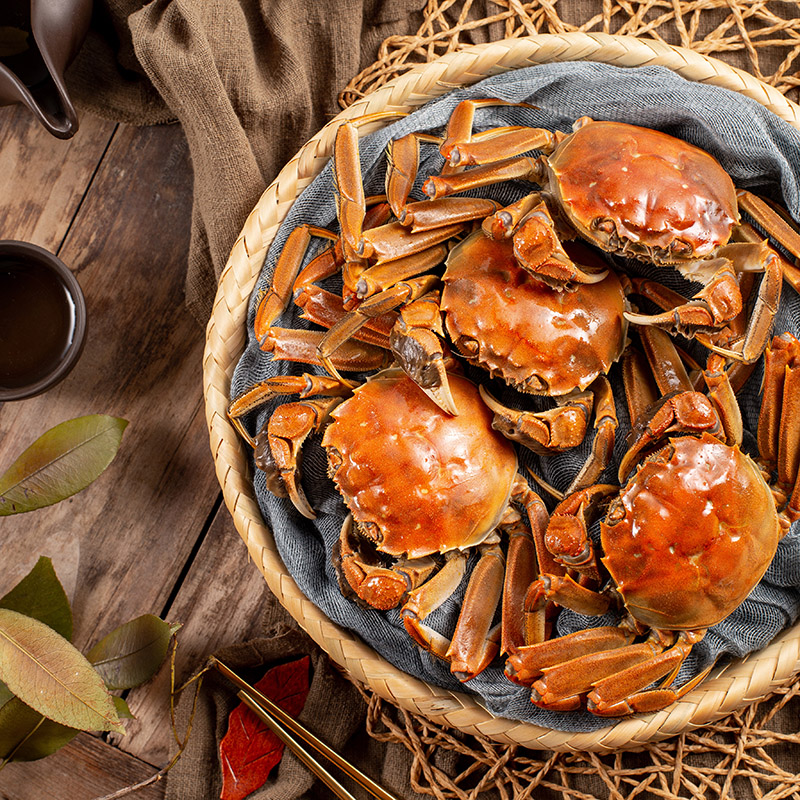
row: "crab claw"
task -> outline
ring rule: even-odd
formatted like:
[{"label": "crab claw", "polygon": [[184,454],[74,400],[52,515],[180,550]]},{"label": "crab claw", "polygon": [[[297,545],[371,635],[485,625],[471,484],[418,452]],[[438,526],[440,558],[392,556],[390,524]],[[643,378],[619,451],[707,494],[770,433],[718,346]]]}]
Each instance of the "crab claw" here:
[{"label": "crab claw", "polygon": [[531,210],[522,220],[513,234],[514,254],[519,264],[533,276],[558,289],[569,288],[570,284],[597,283],[603,280],[608,274],[608,268],[591,271],[586,271],[570,257],[559,239],[556,224],[546,204],[542,201]]},{"label": "crab claw", "polygon": [[390,347],[403,370],[440,409],[453,416],[458,415],[458,410],[452,395],[447,375],[448,360],[442,335],[439,293],[431,292],[401,309],[401,314],[390,335]]},{"label": "crab claw", "polygon": [[257,466],[267,474],[268,485],[273,493],[284,494],[275,490],[276,484],[282,484],[295,507],[303,516],[313,520],[316,516],[300,484],[299,465],[302,446],[310,433],[320,430],[329,420],[330,411],[341,401],[340,397],[304,400],[279,406],[269,419],[267,425],[255,438],[255,456]]},{"label": "crab claw", "polygon": [[544,455],[574,448],[582,442],[586,432],[593,405],[593,394],[589,391],[575,392],[569,396],[569,401],[555,408],[542,412],[519,411],[503,405],[486,390],[483,386],[479,386],[479,392],[484,402],[494,415],[492,427],[500,432],[507,438],[520,443],[537,454]]}]

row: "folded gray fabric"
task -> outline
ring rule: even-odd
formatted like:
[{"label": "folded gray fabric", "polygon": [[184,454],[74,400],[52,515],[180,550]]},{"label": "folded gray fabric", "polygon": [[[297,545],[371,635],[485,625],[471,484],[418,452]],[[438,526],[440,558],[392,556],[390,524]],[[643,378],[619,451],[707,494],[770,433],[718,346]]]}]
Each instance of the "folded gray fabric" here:
[{"label": "folded gray fabric", "polygon": [[[538,108],[490,107],[478,111],[476,128],[521,124],[569,132],[577,117],[625,121],[660,129],[693,143],[715,155],[739,186],[781,201],[796,217],[800,211],[800,187],[796,167],[800,162],[800,134],[756,102],[727,90],[686,81],[668,70],[657,67],[629,69],[594,63],[566,63],[531,67],[496,76],[428,104],[410,116],[362,140],[361,155],[367,194],[382,192],[387,141],[415,130],[439,132],[457,103],[466,98],[494,97],[533,104]],[[590,731],[609,723],[582,712],[566,714],[543,711],[529,703],[529,691],[507,681],[499,664],[464,685],[456,682],[445,665],[417,648],[406,634],[397,611],[367,611],[341,596],[330,556],[346,512],[332,482],[327,478],[325,455],[318,436],[307,441],[303,469],[305,490],[319,517],[313,523],[299,515],[288,500],[276,498],[266,491],[263,473],[255,469],[255,489],[264,518],[271,529],[284,562],[301,589],[331,620],[353,631],[399,669],[440,687],[477,693],[491,713],[565,731]],[[681,682],[717,659],[740,656],[761,648],[797,618],[800,608],[800,529],[796,525],[781,543],[770,570],[745,603],[697,644],[678,677]],[[337,229],[330,164],[296,201],[269,252],[253,298],[268,284],[276,259],[289,232],[301,222]],[[259,349],[251,333],[256,304],[253,299],[248,318],[248,345],[233,375],[232,397],[240,394],[257,381],[278,374],[301,374],[305,366],[274,361]],[[562,455],[540,458],[520,449],[520,468],[529,467],[559,489],[565,489],[589,450],[591,436],[582,446]],[[753,453],[762,371],[760,364],[739,396],[747,429],[745,447]],[[617,366],[611,372],[620,423],[613,463],[601,479],[613,483],[629,425]],[[786,286],[774,330],[800,334],[800,299]],[[464,587],[427,620],[448,637],[452,633]],[[628,263],[626,267],[686,293],[687,284],[674,270],[653,268]],[[587,618],[565,610],[558,617],[558,634],[615,621],[611,618]],[[493,380],[490,386],[503,402],[544,409],[552,401],[521,396]],[[440,170],[443,161],[434,146],[425,146],[414,198],[421,199],[421,179]],[[522,183],[509,183],[482,192],[504,202],[518,198],[529,189]],[[275,405],[250,414],[245,426],[255,434]],[[277,323],[289,327],[307,327],[293,307]],[[327,243],[311,246],[309,259]],[[486,383],[487,375],[477,370],[471,374]]]}]

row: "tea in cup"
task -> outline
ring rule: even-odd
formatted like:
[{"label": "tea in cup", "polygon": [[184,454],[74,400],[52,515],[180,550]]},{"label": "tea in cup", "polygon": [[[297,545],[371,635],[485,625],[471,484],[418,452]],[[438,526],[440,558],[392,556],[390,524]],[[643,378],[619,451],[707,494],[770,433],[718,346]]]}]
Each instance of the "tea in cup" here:
[{"label": "tea in cup", "polygon": [[44,392],[65,377],[75,364],[82,350],[86,328],[86,310],[84,296],[76,278],[61,260],[43,248],[26,242],[3,240],[0,244],[0,401],[18,400]]}]

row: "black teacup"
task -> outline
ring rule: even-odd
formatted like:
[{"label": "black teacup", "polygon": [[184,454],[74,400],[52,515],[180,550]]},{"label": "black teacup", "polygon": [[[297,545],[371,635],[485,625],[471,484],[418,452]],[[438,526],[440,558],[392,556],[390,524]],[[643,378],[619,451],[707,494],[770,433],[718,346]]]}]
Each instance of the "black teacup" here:
[{"label": "black teacup", "polygon": [[0,240],[0,401],[18,400],[44,392],[65,377],[75,364],[82,350],[86,331],[86,310],[84,296],[76,278],[61,260],[41,247],[21,241]]}]

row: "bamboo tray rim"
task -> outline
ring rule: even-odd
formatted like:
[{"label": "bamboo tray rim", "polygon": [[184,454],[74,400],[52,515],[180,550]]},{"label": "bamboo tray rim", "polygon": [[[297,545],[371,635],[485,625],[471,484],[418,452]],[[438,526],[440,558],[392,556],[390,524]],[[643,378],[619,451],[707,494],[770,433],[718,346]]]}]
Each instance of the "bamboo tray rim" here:
[{"label": "bamboo tray rim", "polygon": [[[782,119],[800,129],[800,107],[753,76],[713,58],[658,41],[599,33],[539,34],[472,46],[409,70],[341,112],[304,145],[267,188],[248,217],[224,268],[207,328],[203,367],[204,398],[211,450],[224,500],[249,553],[271,590],[301,627],[344,669],[383,698],[407,710],[463,732],[536,749],[603,752],[637,748],[710,723],[790,682],[800,670],[800,622],[789,628],[764,649],[731,664],[663,711],[636,716],[588,733],[561,732],[530,723],[493,716],[475,696],[441,689],[402,672],[373,651],[355,634],[334,624],[302,594],[280,560],[272,535],[262,519],[253,491],[249,462],[244,447],[226,415],[232,373],[245,345],[245,322],[249,300],[269,246],[293,202],[329,160],[336,130],[343,121],[381,110],[409,111],[452,90],[513,69],[550,62],[591,61],[629,67],[656,65],[667,67],[687,79],[734,90],[761,103]],[[363,125],[360,136],[376,128]]]}]

